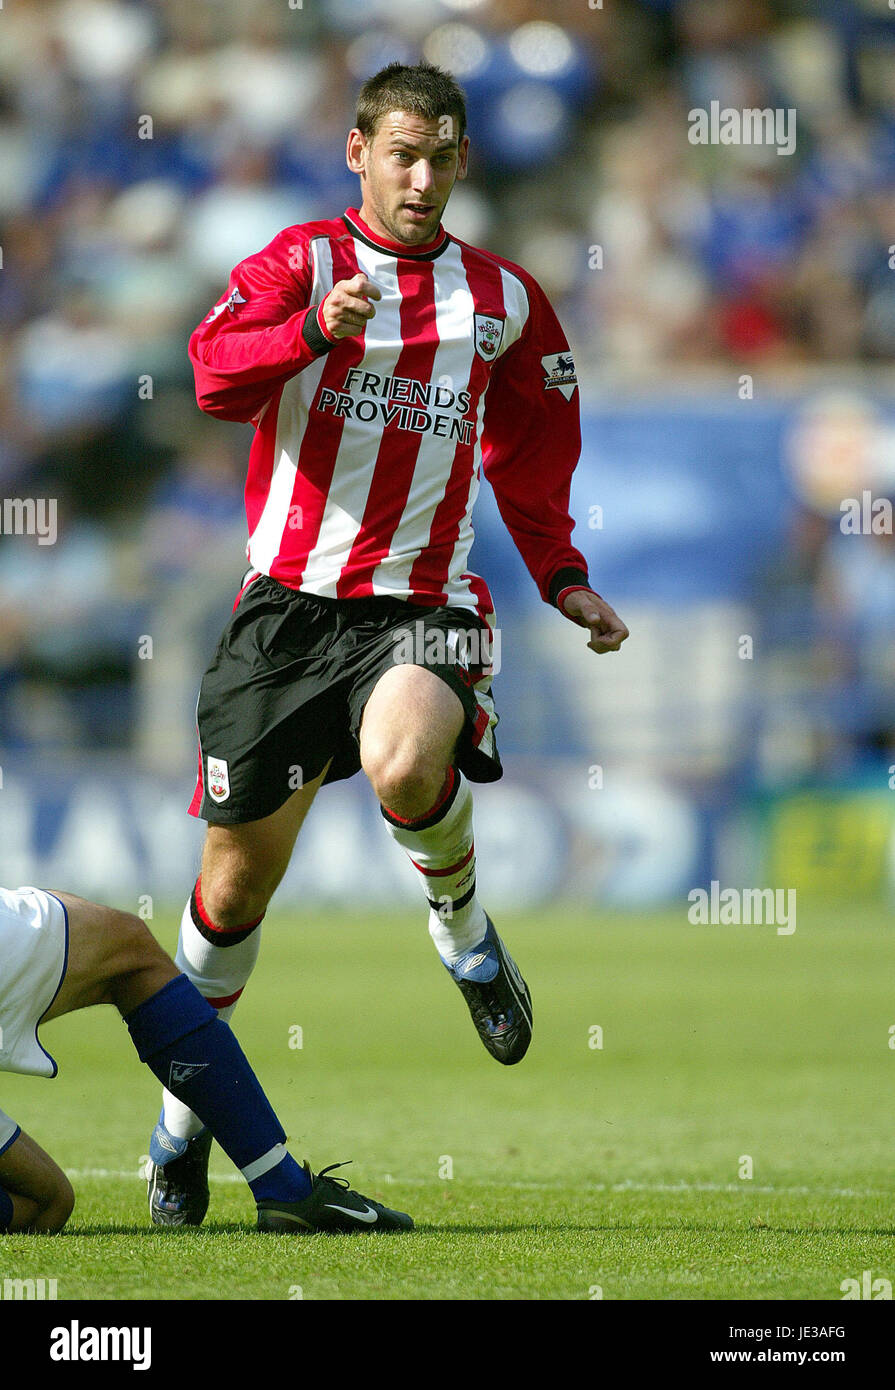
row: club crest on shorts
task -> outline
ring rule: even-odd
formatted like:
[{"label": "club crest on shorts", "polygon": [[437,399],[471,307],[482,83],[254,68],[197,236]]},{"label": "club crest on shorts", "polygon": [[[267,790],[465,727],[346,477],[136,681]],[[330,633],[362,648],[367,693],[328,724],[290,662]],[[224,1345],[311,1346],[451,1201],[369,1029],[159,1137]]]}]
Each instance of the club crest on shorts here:
[{"label": "club crest on shorts", "polygon": [[577,384],[577,376],[572,354],[568,351],[542,356],[541,361],[545,374],[544,389],[558,389],[567,400],[571,400],[572,394]]},{"label": "club crest on shorts", "polygon": [[217,803],[222,803],[230,797],[230,789],[228,764],[226,760],[209,756],[207,760],[207,776],[206,783],[209,795]]},{"label": "club crest on shorts", "polygon": [[504,320],[494,316],[476,313],[474,317],[474,328],[475,350],[480,357],[487,361],[493,360],[499,351],[504,331]]}]

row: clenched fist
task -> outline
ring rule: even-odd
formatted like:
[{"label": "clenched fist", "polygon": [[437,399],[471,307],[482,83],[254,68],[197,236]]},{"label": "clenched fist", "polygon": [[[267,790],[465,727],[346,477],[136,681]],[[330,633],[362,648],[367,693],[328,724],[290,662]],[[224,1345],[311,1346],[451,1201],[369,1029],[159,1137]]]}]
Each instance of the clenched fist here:
[{"label": "clenched fist", "polygon": [[366,324],[375,314],[375,307],[369,300],[378,300],[382,297],[379,288],[360,272],[350,279],[337,282],[324,299],[322,307],[322,316],[328,333],[338,339],[355,336],[363,330]]}]

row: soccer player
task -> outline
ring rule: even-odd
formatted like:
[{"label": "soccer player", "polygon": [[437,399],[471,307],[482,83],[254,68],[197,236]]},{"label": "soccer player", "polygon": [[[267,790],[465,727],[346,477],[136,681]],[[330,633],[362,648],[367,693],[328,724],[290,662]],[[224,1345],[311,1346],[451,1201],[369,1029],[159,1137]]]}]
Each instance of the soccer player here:
[{"label": "soccer player", "polygon": [[[318,788],[364,769],[379,801],[386,830],[408,854],[429,905],[428,929],[442,961],[464,996],[483,1045],[503,1065],[520,1062],[532,1036],[530,992],[477,896],[470,782],[500,778],[491,687],[494,608],[486,582],[466,569],[480,470],[490,479],[501,513],[544,600],[587,631],[591,650],[616,651],[629,632],[608,604],[589,587],[585,559],[570,543],[569,485],[581,446],[575,367],[565,335],[543,291],[525,269],[447,234],[440,221],[454,183],[466,175],[469,143],[463,94],[450,75],[432,66],[391,64],[364,83],[347,143],[347,165],[360,178],[360,207],[331,218],[289,227],[234,269],[227,291],[189,340],[199,406],[213,417],[255,424],[247,475],[248,569],[226,629],[201,685],[198,707],[199,778],[190,811],[208,822],[199,876],[184,914],[176,963],[228,1018],[258,957],[261,922]],[[150,1152],[166,1169],[168,1201],[189,1210],[196,1165],[161,1146],[200,1144],[199,1121],[168,1091]]]},{"label": "soccer player", "polygon": [[[0,893],[0,1070],[54,1077],[58,1066],[37,1037],[41,1022],[99,1003],[113,1003],[121,1012],[139,1056],[182,1102],[190,1105],[208,1128],[205,1155],[213,1134],[247,1180],[258,1207],[257,1229],[284,1232],[411,1229],[412,1219],[352,1192],[344,1179],[312,1174],[307,1162],[300,1167],[285,1148],[285,1134],[230,1029],[167,956],[139,918],[68,895],[27,887]],[[7,1115],[0,1111],[0,1231],[56,1232],[65,1225],[75,1202],[69,1181],[50,1156]],[[203,1164],[200,1168],[207,1206],[207,1183]]]}]

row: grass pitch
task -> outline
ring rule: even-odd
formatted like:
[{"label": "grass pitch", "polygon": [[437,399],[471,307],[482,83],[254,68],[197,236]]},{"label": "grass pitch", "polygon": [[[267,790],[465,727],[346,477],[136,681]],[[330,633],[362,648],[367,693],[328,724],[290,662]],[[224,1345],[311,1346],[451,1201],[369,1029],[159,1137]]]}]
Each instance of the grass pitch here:
[{"label": "grass pitch", "polygon": [[[691,926],[684,910],[636,917],[552,910],[497,921],[533,990],[535,1026],[533,1047],[521,1066],[503,1069],[480,1047],[461,997],[434,956],[422,917],[319,914],[298,920],[275,914],[265,923],[261,959],[235,1019],[237,1031],[287,1129],[293,1153],[320,1166],[352,1157],[351,1185],[414,1214],[419,1229],[410,1235],[281,1238],[254,1234],[251,1195],[219,1149],[212,1151],[212,1207],[201,1231],[156,1231],[149,1225],[139,1168],[159,1106],[159,1087],[138,1062],[115,1011],[102,1008],[56,1021],[42,1035],[61,1067],[55,1082],[0,1077],[0,1102],[70,1172],[78,1200],[70,1225],[59,1237],[0,1237],[0,1278],[56,1277],[59,1299],[839,1299],[841,1282],[866,1270],[895,1282],[895,1072],[892,926],[884,910],[800,903],[797,932],[780,938],[770,926]],[[169,950],[177,939],[173,914],[152,924]]]}]

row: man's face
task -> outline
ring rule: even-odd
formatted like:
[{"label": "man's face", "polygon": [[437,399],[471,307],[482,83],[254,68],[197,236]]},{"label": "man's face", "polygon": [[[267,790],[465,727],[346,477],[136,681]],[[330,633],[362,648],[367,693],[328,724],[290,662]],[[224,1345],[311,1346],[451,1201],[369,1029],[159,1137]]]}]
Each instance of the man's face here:
[{"label": "man's face", "polygon": [[371,228],[385,238],[410,245],[427,242],[435,236],[444,209],[456,179],[465,177],[469,141],[467,136],[458,148],[456,121],[450,117],[429,120],[407,112],[393,111],[382,118],[372,139],[369,143],[358,129],[351,130],[348,139],[347,162],[352,171],[360,175],[363,195],[361,215]]}]

